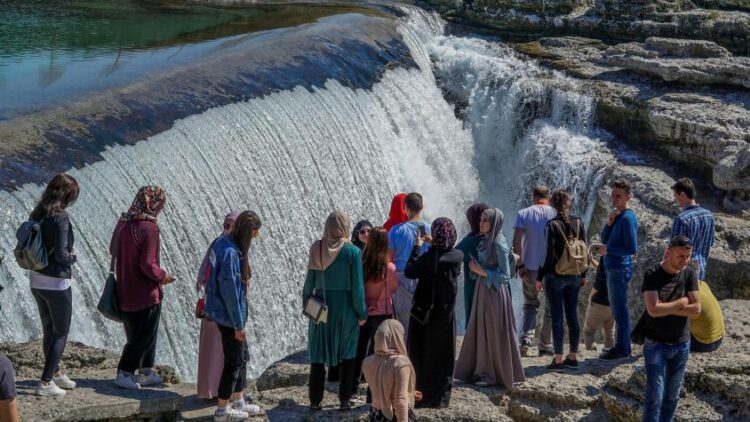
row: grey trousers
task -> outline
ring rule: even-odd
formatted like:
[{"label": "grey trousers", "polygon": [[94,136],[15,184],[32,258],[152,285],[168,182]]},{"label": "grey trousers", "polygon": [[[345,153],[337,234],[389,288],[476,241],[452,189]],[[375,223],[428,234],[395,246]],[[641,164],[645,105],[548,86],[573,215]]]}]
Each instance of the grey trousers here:
[{"label": "grey trousers", "polygon": [[[534,286],[538,274],[538,270],[528,270],[527,278],[523,280],[523,294],[524,298],[523,313],[523,323],[521,337],[521,344],[525,346],[531,346],[534,340],[537,321],[537,311],[541,304],[540,297]],[[552,342],[551,313],[549,308],[549,304],[545,301],[542,330],[538,346],[540,350],[552,350]]]},{"label": "grey trousers", "polygon": [[411,308],[412,306],[413,293],[416,289],[416,280],[406,278],[403,273],[398,272],[397,277],[399,281],[399,286],[396,290],[393,296],[393,300],[394,318],[398,320],[403,325],[404,329],[405,338],[408,338],[408,332]]}]

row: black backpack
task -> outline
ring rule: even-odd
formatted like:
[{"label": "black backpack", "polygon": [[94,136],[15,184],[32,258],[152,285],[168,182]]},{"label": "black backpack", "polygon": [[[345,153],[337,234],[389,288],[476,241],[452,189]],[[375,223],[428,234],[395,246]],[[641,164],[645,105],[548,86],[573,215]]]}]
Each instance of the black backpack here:
[{"label": "black backpack", "polygon": [[41,222],[30,220],[21,224],[16,234],[18,242],[14,252],[15,259],[21,268],[35,271],[43,269],[48,266],[48,253],[42,239],[41,226]]}]

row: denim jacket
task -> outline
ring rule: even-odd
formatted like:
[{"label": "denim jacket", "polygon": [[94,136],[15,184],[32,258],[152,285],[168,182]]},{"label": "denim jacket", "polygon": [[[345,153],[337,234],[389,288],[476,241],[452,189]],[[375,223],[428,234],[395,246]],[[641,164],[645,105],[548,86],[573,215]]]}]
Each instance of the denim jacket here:
[{"label": "denim jacket", "polygon": [[248,316],[247,300],[246,295],[247,285],[241,280],[241,254],[239,248],[229,236],[223,236],[217,240],[209,252],[209,264],[212,268],[206,284],[206,296],[205,311],[209,318],[221,326],[228,327],[240,330],[245,327]]}]

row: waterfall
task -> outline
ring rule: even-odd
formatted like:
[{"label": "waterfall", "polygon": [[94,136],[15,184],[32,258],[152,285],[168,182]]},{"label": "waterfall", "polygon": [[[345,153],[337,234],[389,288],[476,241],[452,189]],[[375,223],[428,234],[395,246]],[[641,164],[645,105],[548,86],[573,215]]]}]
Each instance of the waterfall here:
[{"label": "waterfall", "polygon": [[[251,376],[257,376],[266,366],[305,345],[307,322],[299,313],[309,243],[320,236],[326,215],[336,207],[345,211],[356,221],[365,217],[376,223],[385,220],[392,195],[399,191],[420,191],[425,197],[426,217],[449,216],[465,230],[464,209],[478,198],[506,211],[506,236],[510,234],[515,211],[529,195],[529,187],[538,181],[573,190],[578,212],[590,214],[594,192],[611,156],[592,119],[593,102],[570,80],[523,60],[499,43],[443,35],[444,22],[435,15],[407,7],[398,29],[419,68],[387,70],[371,89],[353,89],[331,79],[321,87],[299,87],[219,107],[176,121],[171,128],[134,145],[107,147],[99,162],[69,171],[82,186],[80,200],[69,210],[77,233],[74,296],[75,310],[69,339],[118,351],[125,339],[121,326],[100,318],[95,308],[109,261],[107,245],[118,215],[127,208],[140,184],[157,184],[168,190],[168,204],[160,220],[163,266],[177,276],[177,282],[166,287],[157,356],[158,362],[176,366],[186,380],[194,380],[197,368],[198,322],[193,315],[195,274],[208,243],[220,232],[223,215],[231,209],[250,209],[259,213],[264,226],[250,253],[255,273],[250,295],[249,339]],[[7,254],[15,245],[14,231],[34,205],[43,187],[28,183],[13,191],[0,191],[0,248],[7,257],[0,267],[0,279],[7,289],[0,296],[0,341],[23,341],[42,335],[37,313],[28,288],[27,277]]]}]

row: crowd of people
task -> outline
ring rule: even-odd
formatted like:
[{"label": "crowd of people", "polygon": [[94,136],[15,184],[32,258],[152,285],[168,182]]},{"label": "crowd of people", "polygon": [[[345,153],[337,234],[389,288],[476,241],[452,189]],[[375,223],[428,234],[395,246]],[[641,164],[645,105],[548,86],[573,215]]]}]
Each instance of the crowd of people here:
[{"label": "crowd of people", "polygon": [[[666,421],[673,419],[689,352],[709,352],[718,349],[724,334],[722,312],[705,279],[708,256],[715,235],[712,212],[697,205],[695,187],[689,179],[679,179],[671,189],[682,211],[675,219],[662,262],[646,271],[642,289],[646,310],[639,323],[631,329],[628,292],[633,272],[633,257],[638,251],[638,218],[629,205],[632,196],[630,183],[619,179],[611,185],[612,211],[600,232],[600,243],[591,244],[584,220],[571,214],[572,198],[568,191],[534,187],[531,206],[517,212],[512,243],[504,237],[504,211],[478,202],[465,211],[469,232],[459,241],[455,224],[444,216],[427,223],[423,217],[423,197],[418,193],[398,193],[393,199],[388,219],[381,227],[362,219],[351,229],[350,216],[336,210],[327,217],[323,234],[310,248],[301,302],[320,305],[308,325],[309,397],[311,411],[321,410],[326,378],[338,381],[340,407],[343,411],[364,400],[371,404],[370,421],[414,421],[414,407],[448,407],[454,381],[509,388],[525,380],[522,356],[530,356],[537,336],[538,356],[551,355],[550,371],[577,370],[581,332],[578,315],[579,295],[590,270],[596,272],[583,324],[583,347],[592,351],[601,330],[604,346],[598,359],[616,361],[631,357],[631,340],[641,335],[648,383],[643,420]],[[214,421],[241,420],[264,412],[245,398],[248,351],[245,326],[248,318],[248,297],[252,274],[249,251],[263,224],[252,210],[227,214],[220,235],[209,245],[199,269],[195,288],[200,298],[195,315],[201,319],[198,370],[198,397],[217,401]],[[137,193],[130,208],[117,220],[110,243],[118,311],[126,339],[113,383],[124,389],[137,389],[163,383],[154,366],[164,287],[176,280],[160,263],[159,215],[168,202],[165,190],[155,186],[144,186]],[[71,175],[59,174],[50,181],[28,220],[37,223],[46,255],[44,267],[28,271],[32,295],[37,303],[43,334],[44,367],[35,391],[39,396],[62,396],[77,386],[59,367],[71,323],[75,232],[67,210],[78,199],[79,185]],[[5,356],[0,355],[0,421],[16,422],[13,370]],[[459,353],[456,349],[456,299],[462,271],[466,333]],[[523,281],[523,328],[517,333],[510,288],[510,281],[517,276]],[[358,396],[362,382],[368,384],[366,399]],[[566,324],[568,340],[567,355],[564,342]],[[536,336],[539,315],[542,329]]]}]

